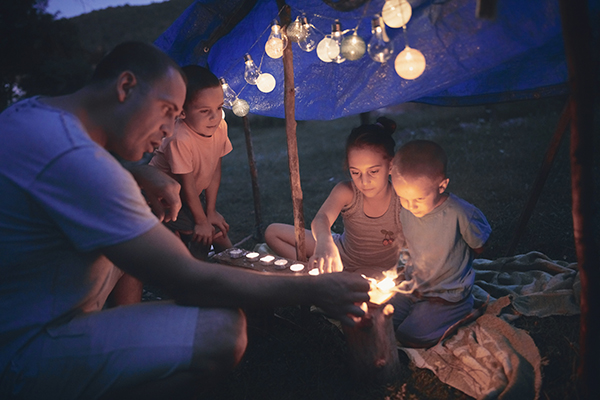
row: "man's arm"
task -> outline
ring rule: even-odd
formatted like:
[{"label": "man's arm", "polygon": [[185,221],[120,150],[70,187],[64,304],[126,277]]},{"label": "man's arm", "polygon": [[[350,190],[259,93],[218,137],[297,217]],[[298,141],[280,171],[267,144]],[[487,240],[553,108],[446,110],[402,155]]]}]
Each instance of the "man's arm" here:
[{"label": "man's arm", "polygon": [[369,284],[366,280],[354,274],[343,273],[327,274],[316,276],[294,276],[279,274],[264,274],[243,269],[199,261],[193,258],[179,239],[165,228],[162,224],[157,224],[154,228],[142,235],[129,241],[104,248],[103,253],[121,269],[143,281],[161,288],[166,291],[179,303],[187,305],[214,307],[266,307],[315,304],[345,324],[353,325],[354,321],[347,315],[363,316],[364,312],[355,304],[368,301]]},{"label": "man's arm", "polygon": [[140,165],[122,164],[134,177],[141,189],[143,189],[145,196],[153,212],[161,222],[175,221],[182,205],[180,197],[180,191],[181,187],[179,183],[165,173],[150,165],[144,164]]}]

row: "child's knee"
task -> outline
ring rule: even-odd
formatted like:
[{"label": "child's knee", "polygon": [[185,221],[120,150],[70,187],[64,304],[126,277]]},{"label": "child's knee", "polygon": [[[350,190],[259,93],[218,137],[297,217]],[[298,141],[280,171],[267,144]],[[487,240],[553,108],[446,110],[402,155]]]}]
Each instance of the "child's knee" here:
[{"label": "child's knee", "polygon": [[[193,355],[191,367],[196,370],[215,372],[227,372],[234,368],[240,361],[246,349],[247,343],[246,320],[245,314],[240,309],[214,309],[215,316],[213,321],[207,322],[206,320],[197,324]],[[207,323],[212,326],[206,326]]]}]

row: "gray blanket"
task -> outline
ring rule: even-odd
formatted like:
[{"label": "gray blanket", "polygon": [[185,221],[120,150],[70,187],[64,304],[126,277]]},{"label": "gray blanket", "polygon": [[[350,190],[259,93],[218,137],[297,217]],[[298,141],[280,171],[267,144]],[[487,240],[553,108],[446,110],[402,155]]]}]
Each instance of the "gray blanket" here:
[{"label": "gray blanket", "polygon": [[473,291],[477,305],[483,314],[465,325],[456,327],[435,346],[428,349],[401,348],[416,366],[432,370],[442,382],[452,386],[477,399],[538,399],[542,382],[540,354],[532,339],[525,331],[516,328],[509,323],[521,315],[543,317],[554,315],[573,315],[579,313],[580,282],[576,264],[552,260],[538,252],[531,252],[527,254],[493,260],[478,259],[473,262],[477,280]]}]

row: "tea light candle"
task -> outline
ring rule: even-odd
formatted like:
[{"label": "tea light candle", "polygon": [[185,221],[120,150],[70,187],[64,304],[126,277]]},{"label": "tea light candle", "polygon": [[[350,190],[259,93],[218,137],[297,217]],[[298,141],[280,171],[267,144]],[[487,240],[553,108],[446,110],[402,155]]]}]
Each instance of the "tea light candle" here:
[{"label": "tea light candle", "polygon": [[243,254],[243,250],[241,249],[231,249],[229,252],[229,256],[233,259],[235,259],[240,258]]},{"label": "tea light candle", "polygon": [[275,258],[275,257],[271,255],[268,255],[261,257],[260,260],[263,264],[271,264]]},{"label": "tea light candle", "polygon": [[288,261],[284,259],[278,259],[274,261],[274,266],[275,264],[276,269],[285,269],[288,263]]},{"label": "tea light candle", "polygon": [[259,257],[259,253],[255,252],[251,252],[247,254],[246,253],[246,258],[251,259],[249,260],[254,260],[258,258]]},{"label": "tea light candle", "polygon": [[315,276],[320,274],[318,273],[320,273],[318,268],[315,268],[311,269],[308,273],[310,274],[308,275],[312,275]]},{"label": "tea light candle", "polygon": [[296,272],[302,271],[304,269],[304,265],[302,264],[293,264],[290,266],[290,270]]}]

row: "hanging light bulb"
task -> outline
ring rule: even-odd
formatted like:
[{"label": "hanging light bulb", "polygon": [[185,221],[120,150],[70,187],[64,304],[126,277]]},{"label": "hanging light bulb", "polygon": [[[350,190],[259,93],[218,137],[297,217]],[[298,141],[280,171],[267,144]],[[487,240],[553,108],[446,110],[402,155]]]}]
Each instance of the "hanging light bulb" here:
[{"label": "hanging light bulb", "polygon": [[329,55],[335,53],[334,59],[339,52],[339,47],[336,41],[332,39],[331,35],[326,35],[319,43],[317,47],[317,54],[318,58],[325,62],[333,62],[332,57]]},{"label": "hanging light bulb", "polygon": [[407,0],[386,0],[382,10],[382,18],[386,25],[393,28],[397,28],[402,27],[406,25],[410,19],[412,15],[412,8]]},{"label": "hanging light bulb", "polygon": [[344,38],[341,43],[341,52],[342,56],[351,61],[357,60],[363,56],[366,50],[366,46],[364,40],[359,36],[358,36],[356,30],[353,34]]},{"label": "hanging light bulb", "polygon": [[370,57],[376,62],[385,63],[390,58],[394,51],[394,46],[392,41],[390,41],[386,34],[384,25],[380,16],[377,16],[372,19],[372,36],[367,47],[367,51]]},{"label": "hanging light bulb", "polygon": [[343,35],[340,22],[336,19],[332,26],[332,40],[338,45],[335,47],[330,45],[328,53],[329,57],[335,62],[339,64],[346,60],[341,53],[341,46]]},{"label": "hanging light bulb", "polygon": [[310,52],[316,48],[317,40],[317,34],[313,25],[309,23],[306,17],[302,17],[302,23],[305,33],[304,38],[298,42],[299,47],[306,52]]},{"label": "hanging light bulb", "polygon": [[275,87],[276,85],[276,81],[274,77],[270,74],[268,73],[262,73],[258,78],[256,82],[257,86],[260,91],[264,93],[268,93],[272,91]]},{"label": "hanging light bulb", "polygon": [[254,62],[249,54],[244,55],[245,66],[244,77],[247,83],[252,85],[256,85],[256,82],[261,73],[259,69]]},{"label": "hanging light bulb", "polygon": [[265,45],[265,51],[270,58],[277,59],[283,56],[283,51],[287,45],[287,36],[283,32],[277,21],[274,21],[271,29],[271,33]]},{"label": "hanging light bulb", "polygon": [[232,106],[232,110],[235,115],[239,117],[243,117],[247,115],[249,111],[249,106],[247,102],[245,100],[237,98],[234,102]]},{"label": "hanging light bulb", "polygon": [[224,100],[223,104],[227,107],[231,107],[237,96],[235,92],[231,88],[226,81],[224,77],[219,79],[221,86],[223,90]]},{"label": "hanging light bulb", "polygon": [[411,48],[407,45],[403,51],[399,53],[395,60],[395,69],[398,75],[404,79],[411,80],[418,78],[423,72],[426,66],[426,62],[423,54],[418,50]]},{"label": "hanging light bulb", "polygon": [[306,34],[305,29],[300,19],[300,16],[297,16],[295,20],[288,25],[286,29],[286,35],[290,41],[295,42],[299,42],[305,38]]}]

